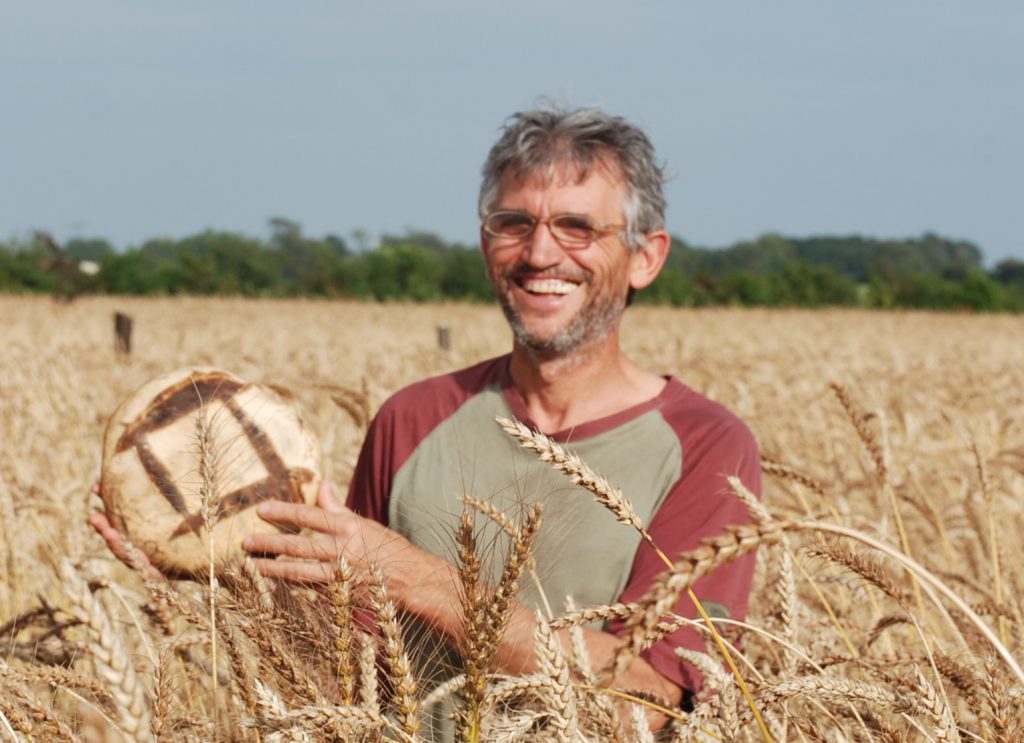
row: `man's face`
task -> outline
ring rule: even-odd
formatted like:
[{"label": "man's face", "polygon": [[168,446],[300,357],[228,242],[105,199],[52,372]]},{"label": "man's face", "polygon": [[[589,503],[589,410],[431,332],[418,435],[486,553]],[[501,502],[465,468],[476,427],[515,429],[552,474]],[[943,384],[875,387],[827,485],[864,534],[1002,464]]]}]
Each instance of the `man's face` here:
[{"label": "man's face", "polygon": [[[615,328],[625,307],[630,281],[630,253],[620,237],[611,234],[582,247],[567,247],[554,238],[546,225],[539,224],[530,236],[520,239],[493,237],[482,233],[481,238],[489,275],[518,344],[546,356],[565,356],[602,343]],[[596,225],[625,223],[622,206],[626,188],[618,174],[605,167],[595,167],[586,179],[578,183],[574,173],[568,172],[565,177],[514,179],[508,176],[501,181],[497,199],[491,210],[523,211],[541,220],[560,214],[585,215]]]}]

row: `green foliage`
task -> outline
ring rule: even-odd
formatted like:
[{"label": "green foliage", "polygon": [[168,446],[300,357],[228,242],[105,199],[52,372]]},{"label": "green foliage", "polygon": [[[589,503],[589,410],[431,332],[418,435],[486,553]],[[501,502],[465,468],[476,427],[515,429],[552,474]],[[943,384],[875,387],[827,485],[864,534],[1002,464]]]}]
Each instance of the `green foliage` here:
[{"label": "green foliage", "polygon": [[383,246],[366,255],[371,292],[378,301],[388,300],[409,299],[416,301],[427,301],[441,299],[440,284],[441,266],[428,250],[418,245],[405,243],[398,243]]},{"label": "green foliage", "polygon": [[694,303],[694,287],[693,283],[684,270],[678,266],[666,265],[652,284],[637,294],[636,301],[640,303],[657,304],[666,304],[674,306],[686,306]]},{"label": "green foliage", "polygon": [[109,255],[114,252],[113,246],[106,240],[99,238],[86,239],[82,238],[75,238],[68,241],[65,247],[68,256],[78,261],[88,260],[100,263]]},{"label": "green foliage", "polygon": [[[70,240],[65,249],[67,258],[59,268],[52,252],[38,241],[0,243],[0,291],[63,292],[95,291],[116,294],[177,294],[288,297],[294,296],[339,297],[385,301],[492,301],[493,293],[479,248],[449,243],[430,233],[411,231],[401,236],[385,236],[372,248],[365,232],[353,231],[354,250],[336,234],[316,239],[304,235],[298,222],[274,217],[267,241],[225,232],[207,231],[178,240],[155,238],[122,253],[100,238]],[[990,274],[981,268],[981,253],[975,245],[928,233],[916,239],[885,240],[856,236],[793,238],[771,233],[721,249],[699,248],[674,237],[665,268],[652,284],[635,296],[638,303],[689,306],[733,305],[791,307],[858,306],[887,308],[914,307],[940,310],[1024,311],[1024,263],[1012,259],[1001,262]],[[102,266],[99,274],[91,277],[77,271],[80,261],[92,261]]]},{"label": "green foliage", "polygon": [[0,290],[14,292],[52,292],[56,289],[59,276],[52,268],[54,256],[39,242],[34,240],[27,242],[15,242],[5,245],[0,245]]},{"label": "green foliage", "polygon": [[1003,288],[992,278],[980,269],[974,268],[968,270],[967,274],[958,286],[958,303],[962,306],[977,311],[993,312],[1003,308],[1004,304]]}]

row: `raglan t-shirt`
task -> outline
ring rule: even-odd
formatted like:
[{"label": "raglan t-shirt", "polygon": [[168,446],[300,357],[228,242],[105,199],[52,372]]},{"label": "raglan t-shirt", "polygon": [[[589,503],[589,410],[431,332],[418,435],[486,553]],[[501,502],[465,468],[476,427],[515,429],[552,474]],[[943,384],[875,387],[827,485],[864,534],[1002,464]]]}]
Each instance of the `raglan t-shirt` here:
[{"label": "raglan t-shirt", "polygon": [[[542,503],[543,524],[534,547],[536,581],[523,579],[518,600],[531,609],[563,611],[567,595],[580,607],[638,600],[666,566],[633,529],[620,523],[587,492],[513,441],[494,420],[513,417],[535,429],[509,373],[509,356],[501,356],[463,370],[419,382],[396,393],[382,407],[368,431],[349,490],[348,507],[395,530],[420,548],[454,563],[456,533],[465,495],[484,500],[516,520],[525,504]],[[734,414],[670,376],[660,394],[650,400],[610,416],[579,425],[551,436],[623,491],[660,549],[670,557],[696,547],[701,539],[720,533],[725,525],[749,522],[745,507],[731,492],[725,477],[735,475],[756,495],[761,489],[759,455],[752,433]],[[701,578],[693,588],[712,617],[745,618],[755,556],[749,553]],[[705,651],[705,641],[696,630],[686,627],[660,640],[642,655],[655,669],[684,689],[699,690],[701,675],[673,654],[676,647]],[[485,566],[485,575],[496,582],[508,545],[508,537],[481,513],[474,516],[492,558]],[[693,618],[696,609],[684,594],[675,612]],[[618,634],[621,622],[595,627]]]}]

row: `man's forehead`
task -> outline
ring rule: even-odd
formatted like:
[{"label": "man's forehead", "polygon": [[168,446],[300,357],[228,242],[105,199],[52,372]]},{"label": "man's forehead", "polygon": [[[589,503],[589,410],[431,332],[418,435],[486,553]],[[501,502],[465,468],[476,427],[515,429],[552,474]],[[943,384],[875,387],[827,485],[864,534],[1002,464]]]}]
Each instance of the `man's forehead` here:
[{"label": "man's forehead", "polygon": [[506,191],[522,187],[539,187],[545,189],[584,184],[591,176],[600,176],[616,189],[624,188],[625,182],[618,164],[605,158],[600,158],[588,163],[582,163],[569,160],[558,160],[529,170],[522,168],[511,168],[504,173],[500,181],[500,191]]}]

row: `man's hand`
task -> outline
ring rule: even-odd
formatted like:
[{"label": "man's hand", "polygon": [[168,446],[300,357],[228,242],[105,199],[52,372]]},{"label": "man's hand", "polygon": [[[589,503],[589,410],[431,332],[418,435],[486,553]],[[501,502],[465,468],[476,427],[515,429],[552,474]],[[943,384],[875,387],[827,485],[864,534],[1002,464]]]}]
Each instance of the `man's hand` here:
[{"label": "man's hand", "polygon": [[376,522],[359,516],[336,499],[331,485],[326,480],[319,492],[316,506],[268,500],[257,507],[259,516],[272,523],[309,530],[314,534],[251,534],[243,540],[243,548],[255,555],[275,555],[295,559],[267,559],[261,556],[255,559],[256,565],[265,576],[300,582],[316,583],[332,581],[335,562],[342,557],[346,558],[356,575],[357,582],[364,583],[369,579],[369,567],[372,562],[378,564],[387,579],[389,592],[400,591],[405,582],[401,577],[408,572],[408,565],[415,564],[417,556],[424,554],[401,536]]},{"label": "man's hand", "polygon": [[[88,516],[87,521],[99,534],[105,541],[112,554],[129,567],[141,571],[145,577],[152,579],[161,579],[165,577],[150,561],[148,557],[141,550],[130,545],[121,533],[115,529],[104,512],[96,511]],[[99,484],[95,482],[90,490],[99,496],[100,491]]]}]

